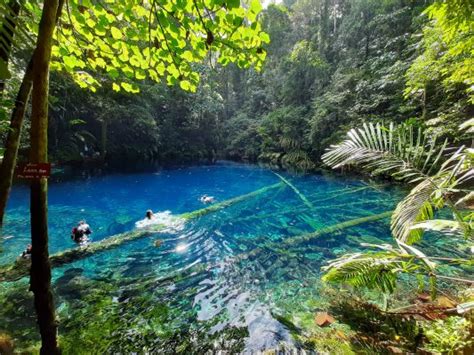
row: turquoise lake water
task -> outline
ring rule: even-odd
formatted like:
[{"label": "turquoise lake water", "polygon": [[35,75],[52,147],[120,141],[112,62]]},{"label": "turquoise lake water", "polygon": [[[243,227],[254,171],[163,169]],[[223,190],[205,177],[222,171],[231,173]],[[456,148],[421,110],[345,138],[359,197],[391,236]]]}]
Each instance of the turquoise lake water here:
[{"label": "turquoise lake water", "polygon": [[[49,229],[51,254],[76,247],[70,238],[70,229],[80,220],[85,219],[93,229],[92,242],[97,242],[112,235],[136,229],[134,224],[143,218],[147,208],[157,212],[168,228],[163,232],[137,240],[54,269],[53,284],[60,323],[59,332],[67,346],[88,347],[89,353],[167,350],[172,353],[224,348],[253,351],[275,348],[281,343],[295,345],[289,329],[276,316],[310,307],[307,312],[324,307],[316,303],[322,291],[320,268],[330,260],[345,253],[361,249],[360,242],[391,242],[388,218],[293,243],[291,238],[346,221],[392,210],[404,194],[396,187],[384,187],[355,178],[324,174],[296,175],[278,171],[295,189],[284,183],[263,193],[241,201],[221,210],[188,221],[174,220],[178,215],[205,207],[199,199],[203,194],[213,196],[218,203],[283,181],[273,171],[255,166],[225,163],[212,165],[161,170],[155,173],[129,174],[114,174],[49,183]],[[5,295],[0,305],[0,315],[6,319],[0,328],[25,344],[33,343],[38,339],[25,278],[19,281],[1,284],[0,290]],[[15,260],[29,241],[28,187],[15,186],[9,202],[0,257],[0,264],[7,264]],[[277,247],[281,241],[286,241],[284,251]],[[160,247],[153,245],[156,239],[163,240]],[[303,302],[315,300],[311,306]]]}]

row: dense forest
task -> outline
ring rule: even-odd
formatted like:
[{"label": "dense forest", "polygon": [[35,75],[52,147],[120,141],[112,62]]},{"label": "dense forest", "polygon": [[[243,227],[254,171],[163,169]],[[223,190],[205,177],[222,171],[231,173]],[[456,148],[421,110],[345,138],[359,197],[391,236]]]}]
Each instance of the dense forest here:
[{"label": "dense forest", "polygon": [[[122,167],[130,162],[166,164],[184,162],[213,161],[221,158],[254,162],[259,161],[304,170],[317,166],[324,151],[329,145],[340,140],[348,129],[364,122],[408,121],[415,126],[425,127],[451,137],[457,134],[457,126],[473,113],[472,101],[466,89],[472,84],[458,77],[454,61],[464,56],[463,52],[452,55],[444,52],[447,46],[455,48],[461,38],[454,38],[451,43],[436,47],[432,44],[440,37],[440,29],[432,15],[423,12],[429,4],[425,1],[317,0],[301,0],[269,5],[262,13],[262,27],[272,38],[267,47],[267,58],[262,71],[243,70],[234,65],[223,67],[211,60],[195,65],[202,78],[197,93],[187,93],[175,88],[144,81],[136,81],[140,94],[112,91],[106,82],[96,93],[80,88],[63,72],[53,72],[51,80],[49,148],[53,161],[60,163],[103,162]],[[463,71],[472,71],[472,59],[466,59]],[[13,60],[21,62],[27,50],[23,49]],[[28,151],[28,140],[23,139],[22,152]],[[445,56],[443,60],[435,63],[433,59]]]}]

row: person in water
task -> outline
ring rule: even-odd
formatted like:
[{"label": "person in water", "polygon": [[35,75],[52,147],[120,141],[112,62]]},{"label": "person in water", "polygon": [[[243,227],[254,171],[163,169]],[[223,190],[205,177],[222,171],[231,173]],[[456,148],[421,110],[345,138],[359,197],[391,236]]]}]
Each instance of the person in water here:
[{"label": "person in water", "polygon": [[27,259],[31,258],[32,249],[32,245],[30,244],[28,244],[26,248],[22,253],[21,256],[23,259]]},{"label": "person in water", "polygon": [[200,199],[201,202],[207,204],[207,203],[211,203],[215,202],[215,201],[214,197],[210,196],[209,196],[205,194],[206,195],[203,195]]},{"label": "person in water", "polygon": [[149,209],[149,210],[146,211],[146,219],[151,220],[154,216],[153,211]]},{"label": "person in water", "polygon": [[89,225],[84,221],[80,221],[77,226],[72,229],[71,235],[71,239],[78,243],[86,242],[88,239],[88,237],[92,232]]}]

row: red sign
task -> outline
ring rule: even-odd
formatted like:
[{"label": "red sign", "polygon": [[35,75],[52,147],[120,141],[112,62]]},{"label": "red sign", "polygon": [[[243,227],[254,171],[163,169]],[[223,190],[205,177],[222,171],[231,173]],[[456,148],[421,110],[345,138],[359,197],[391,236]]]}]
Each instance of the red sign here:
[{"label": "red sign", "polygon": [[39,179],[43,177],[49,177],[51,173],[51,163],[27,163],[25,164],[20,164],[17,173],[17,177],[23,179]]}]

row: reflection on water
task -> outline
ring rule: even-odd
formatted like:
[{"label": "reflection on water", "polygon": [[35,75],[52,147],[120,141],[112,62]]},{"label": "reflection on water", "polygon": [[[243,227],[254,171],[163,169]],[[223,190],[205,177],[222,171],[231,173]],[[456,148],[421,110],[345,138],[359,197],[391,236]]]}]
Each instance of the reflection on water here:
[{"label": "reflection on water", "polygon": [[[349,220],[392,210],[402,194],[393,188],[372,187],[356,179],[319,175],[295,176],[284,174],[304,197],[305,201],[292,189],[285,185],[202,217],[185,222],[176,216],[182,213],[202,208],[199,197],[206,193],[221,201],[253,191],[280,181],[271,171],[249,166],[223,164],[162,171],[158,174],[113,175],[51,185],[50,191],[50,232],[52,253],[72,247],[69,237],[70,226],[80,219],[86,219],[94,231],[94,241],[135,228],[146,228],[151,223],[168,225],[163,231],[55,269],[53,273],[53,283],[60,322],[60,332],[64,349],[88,349],[83,353],[100,352],[162,351],[172,353],[201,353],[209,350],[254,351],[267,349],[301,347],[292,336],[292,330],[277,317],[289,312],[312,311],[325,308],[319,268],[329,260],[348,252],[361,249],[360,243],[391,242],[387,220],[364,224],[301,242],[294,241],[289,238]],[[17,338],[18,343],[26,345],[37,340],[36,330],[26,280],[0,285],[0,292],[5,296],[0,303],[0,317],[9,317],[2,328]],[[13,192],[5,228],[4,246],[0,261],[4,264],[12,261],[28,241],[27,190],[18,187]],[[159,211],[151,221],[142,219],[147,209]],[[286,240],[285,248],[278,248],[279,242]]]}]

